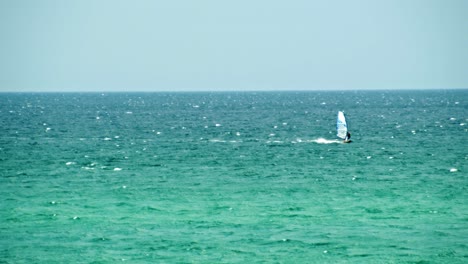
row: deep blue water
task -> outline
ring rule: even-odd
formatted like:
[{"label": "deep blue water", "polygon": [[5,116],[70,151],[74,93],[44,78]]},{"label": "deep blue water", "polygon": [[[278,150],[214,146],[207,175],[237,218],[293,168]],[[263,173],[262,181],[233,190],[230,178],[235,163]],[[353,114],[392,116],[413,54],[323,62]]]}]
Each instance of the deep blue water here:
[{"label": "deep blue water", "polygon": [[[0,93],[0,263],[111,263],[125,261],[132,263],[462,263],[468,262],[468,153],[467,148],[468,124],[468,90],[440,90],[432,91],[283,92],[159,93],[31,93]],[[335,136],[336,113],[344,110],[348,118],[353,144],[342,144]]]}]

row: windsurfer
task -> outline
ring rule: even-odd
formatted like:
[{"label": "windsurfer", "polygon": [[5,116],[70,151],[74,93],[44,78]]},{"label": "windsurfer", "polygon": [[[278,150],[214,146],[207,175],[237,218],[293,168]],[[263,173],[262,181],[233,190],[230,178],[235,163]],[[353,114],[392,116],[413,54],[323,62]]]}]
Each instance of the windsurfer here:
[{"label": "windsurfer", "polygon": [[351,138],[351,134],[348,132],[347,131],[346,136],[344,139],[344,142],[347,143],[351,141],[350,138]]}]

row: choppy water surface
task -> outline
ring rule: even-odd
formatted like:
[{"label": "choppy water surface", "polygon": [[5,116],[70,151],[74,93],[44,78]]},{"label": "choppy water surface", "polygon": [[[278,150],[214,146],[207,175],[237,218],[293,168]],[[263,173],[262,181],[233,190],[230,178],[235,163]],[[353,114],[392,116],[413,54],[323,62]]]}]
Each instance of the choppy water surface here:
[{"label": "choppy water surface", "polygon": [[[0,263],[110,263],[125,261],[132,263],[256,263],[468,263],[468,168],[467,164],[468,94],[466,90],[446,91],[353,92],[178,93],[0,94]],[[338,110],[344,110],[349,120],[353,143],[344,145],[335,138],[335,118]]]}]

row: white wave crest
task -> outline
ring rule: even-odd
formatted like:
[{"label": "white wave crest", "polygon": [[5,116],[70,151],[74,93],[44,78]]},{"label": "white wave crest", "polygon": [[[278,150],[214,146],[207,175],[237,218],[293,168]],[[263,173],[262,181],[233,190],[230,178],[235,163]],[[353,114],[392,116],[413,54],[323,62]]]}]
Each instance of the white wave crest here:
[{"label": "white wave crest", "polygon": [[338,140],[330,140],[323,138],[320,138],[316,139],[310,141],[318,144],[331,144],[342,143],[342,141]]}]

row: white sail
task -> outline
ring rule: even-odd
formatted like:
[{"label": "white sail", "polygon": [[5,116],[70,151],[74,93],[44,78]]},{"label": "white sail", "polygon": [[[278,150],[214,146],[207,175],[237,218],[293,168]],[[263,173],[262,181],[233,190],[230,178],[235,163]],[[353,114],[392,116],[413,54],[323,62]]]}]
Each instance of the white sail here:
[{"label": "white sail", "polygon": [[341,111],[338,112],[337,121],[337,136],[340,138],[345,139],[348,131],[346,119],[344,113]]}]

